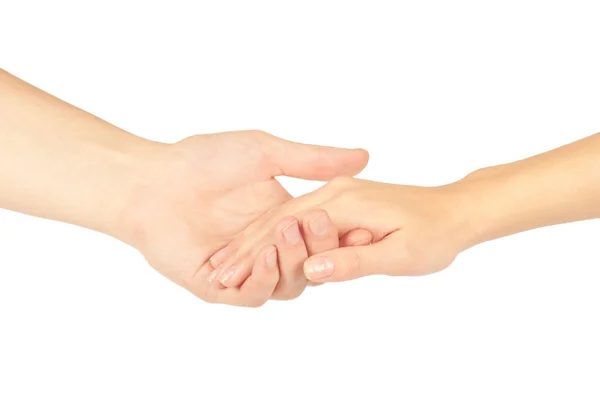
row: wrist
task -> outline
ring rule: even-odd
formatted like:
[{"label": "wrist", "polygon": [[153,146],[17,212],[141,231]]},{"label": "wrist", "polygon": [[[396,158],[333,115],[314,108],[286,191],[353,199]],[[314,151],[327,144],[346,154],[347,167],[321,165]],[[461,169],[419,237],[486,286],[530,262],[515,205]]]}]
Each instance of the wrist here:
[{"label": "wrist", "polygon": [[96,117],[82,111],[0,70],[0,104],[7,106],[0,109],[0,208],[77,225],[121,237],[120,219],[121,213],[135,189],[149,180],[165,145],[134,136]]},{"label": "wrist", "polygon": [[471,185],[462,180],[436,188],[441,191],[442,196],[441,203],[443,204],[444,218],[451,234],[447,241],[452,242],[452,248],[459,253],[468,249],[479,243],[482,236],[481,222],[477,220],[478,214],[473,212],[477,202]]},{"label": "wrist", "polygon": [[133,230],[130,216],[133,200],[142,189],[150,185],[160,172],[161,165],[169,145],[151,141],[123,132],[116,139],[108,142],[89,144],[88,153],[99,167],[90,174],[92,191],[88,193],[83,192],[80,196],[88,200],[88,207],[81,211],[80,219],[76,224],[107,234],[130,244]]},{"label": "wrist", "polygon": [[457,182],[448,185],[458,200],[458,212],[462,219],[464,228],[462,250],[465,250],[481,243],[508,235],[518,230],[513,226],[512,211],[516,207],[513,203],[515,197],[508,195],[512,192],[515,178],[510,165],[500,165],[476,170]]}]

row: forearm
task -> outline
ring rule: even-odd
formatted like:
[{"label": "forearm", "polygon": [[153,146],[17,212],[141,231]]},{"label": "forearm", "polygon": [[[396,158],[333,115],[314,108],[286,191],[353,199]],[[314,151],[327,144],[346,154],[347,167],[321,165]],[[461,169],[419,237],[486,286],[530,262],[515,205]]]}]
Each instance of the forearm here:
[{"label": "forearm", "polygon": [[600,133],[546,153],[513,163],[483,169],[472,174],[454,185],[468,196],[466,215],[473,230],[472,245],[497,238],[540,227],[600,217]]},{"label": "forearm", "polygon": [[154,143],[127,133],[18,79],[0,69],[0,207],[37,216],[66,222],[113,234],[119,213],[124,206],[131,191],[143,181],[145,175],[143,171],[159,144]]}]

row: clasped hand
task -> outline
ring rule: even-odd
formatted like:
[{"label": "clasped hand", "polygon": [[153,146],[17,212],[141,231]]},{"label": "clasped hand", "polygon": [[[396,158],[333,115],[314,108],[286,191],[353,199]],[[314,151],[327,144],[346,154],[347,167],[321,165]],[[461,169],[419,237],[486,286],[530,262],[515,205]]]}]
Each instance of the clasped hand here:
[{"label": "clasped hand", "polygon": [[[134,191],[123,212],[118,232],[123,240],[139,249],[151,265],[163,275],[208,302],[254,307],[262,305],[269,299],[294,299],[302,293],[307,284],[346,280],[370,274],[425,274],[447,267],[460,250],[464,240],[448,242],[447,235],[459,239],[464,222],[451,211],[453,202],[458,202],[449,188],[429,188],[407,187],[350,179],[367,165],[368,155],[363,149],[349,150],[300,144],[286,141],[259,131],[242,131],[191,137],[165,148],[145,169],[149,176]],[[306,179],[331,181],[315,192],[293,199],[274,177],[282,175]]]}]

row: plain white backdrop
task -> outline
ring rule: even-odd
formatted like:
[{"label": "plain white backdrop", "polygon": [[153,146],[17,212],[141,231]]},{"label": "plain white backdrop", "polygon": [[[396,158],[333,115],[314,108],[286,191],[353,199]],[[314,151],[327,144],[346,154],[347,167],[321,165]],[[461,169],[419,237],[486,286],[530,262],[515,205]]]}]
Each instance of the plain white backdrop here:
[{"label": "plain white backdrop", "polygon": [[[1,1],[0,6],[0,67],[49,92],[135,134],[170,143],[193,134],[257,128],[294,141],[369,149],[372,161],[359,177],[393,183],[435,185],[453,181],[480,167],[512,161],[600,132],[600,33],[595,2],[367,1],[159,1]],[[600,256],[598,252],[599,221],[591,221],[537,230],[478,246],[461,255],[449,270],[422,278],[375,277],[310,289],[294,302],[272,302],[257,310],[207,305],[154,272],[136,251],[106,236],[71,226],[0,210],[0,400],[216,400],[220,399],[303,400],[465,400],[600,399]],[[320,183],[283,180],[294,196],[317,188]]]}]

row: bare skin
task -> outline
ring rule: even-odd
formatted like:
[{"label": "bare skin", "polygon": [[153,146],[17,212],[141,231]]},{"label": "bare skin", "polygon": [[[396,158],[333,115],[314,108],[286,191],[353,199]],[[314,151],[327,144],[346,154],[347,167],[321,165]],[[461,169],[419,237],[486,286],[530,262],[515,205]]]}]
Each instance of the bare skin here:
[{"label": "bare skin", "polygon": [[[307,284],[348,280],[372,274],[419,275],[434,273],[449,266],[459,253],[480,243],[534,228],[600,217],[600,134],[522,161],[478,170],[457,182],[434,188],[377,183],[350,178],[365,167],[369,155],[364,151],[311,146],[285,141],[260,131],[243,131],[191,137],[174,144],[155,143],[131,134],[59,100],[0,70],[0,208],[79,225],[108,234],[138,248],[155,269],[206,301],[256,307],[271,299],[292,299],[301,294]],[[293,199],[274,178],[281,175],[331,181],[313,193]]]},{"label": "bare skin", "polygon": [[[221,288],[215,291],[209,287],[207,277],[215,268],[209,259],[218,266],[218,251],[237,237],[252,229],[252,223],[278,206],[292,199],[274,177],[281,175],[318,180],[328,180],[340,175],[354,175],[364,168],[368,160],[368,153],[362,149],[351,150],[305,145],[286,141],[260,131],[246,131],[194,136],[174,144],[153,142],[131,134],[60,100],[0,69],[0,207],[36,216],[70,223],[108,234],[137,248],[160,273],[207,301],[247,306],[259,306],[271,298],[286,299],[298,295],[307,283],[290,293],[278,287],[280,281],[287,282],[309,255],[304,239],[294,244],[295,254],[285,243],[275,242],[287,254],[279,257],[273,244],[262,248],[244,285],[235,289]],[[320,253],[339,244],[331,239],[332,231],[326,236],[309,239]],[[370,243],[370,233],[358,230],[348,235],[342,244]]]},{"label": "bare skin", "polygon": [[[335,180],[316,191],[288,202],[256,224],[251,235],[237,238],[230,246],[236,249],[237,257],[223,264],[234,267],[253,262],[256,247],[274,243],[271,228],[277,220],[287,216],[294,216],[301,220],[316,209],[328,213],[340,236],[353,229],[362,228],[374,233],[373,244],[363,246],[332,250],[312,256],[304,263],[303,270],[309,280],[320,283],[349,280],[368,275],[380,274],[396,276],[430,274],[448,267],[460,252],[486,241],[541,227],[600,217],[600,133],[543,154],[512,163],[478,170],[457,182],[435,188],[395,185],[345,178]],[[225,276],[221,273],[220,278],[235,277],[237,280],[225,280],[225,284],[234,287],[244,282],[247,273]]]}]

